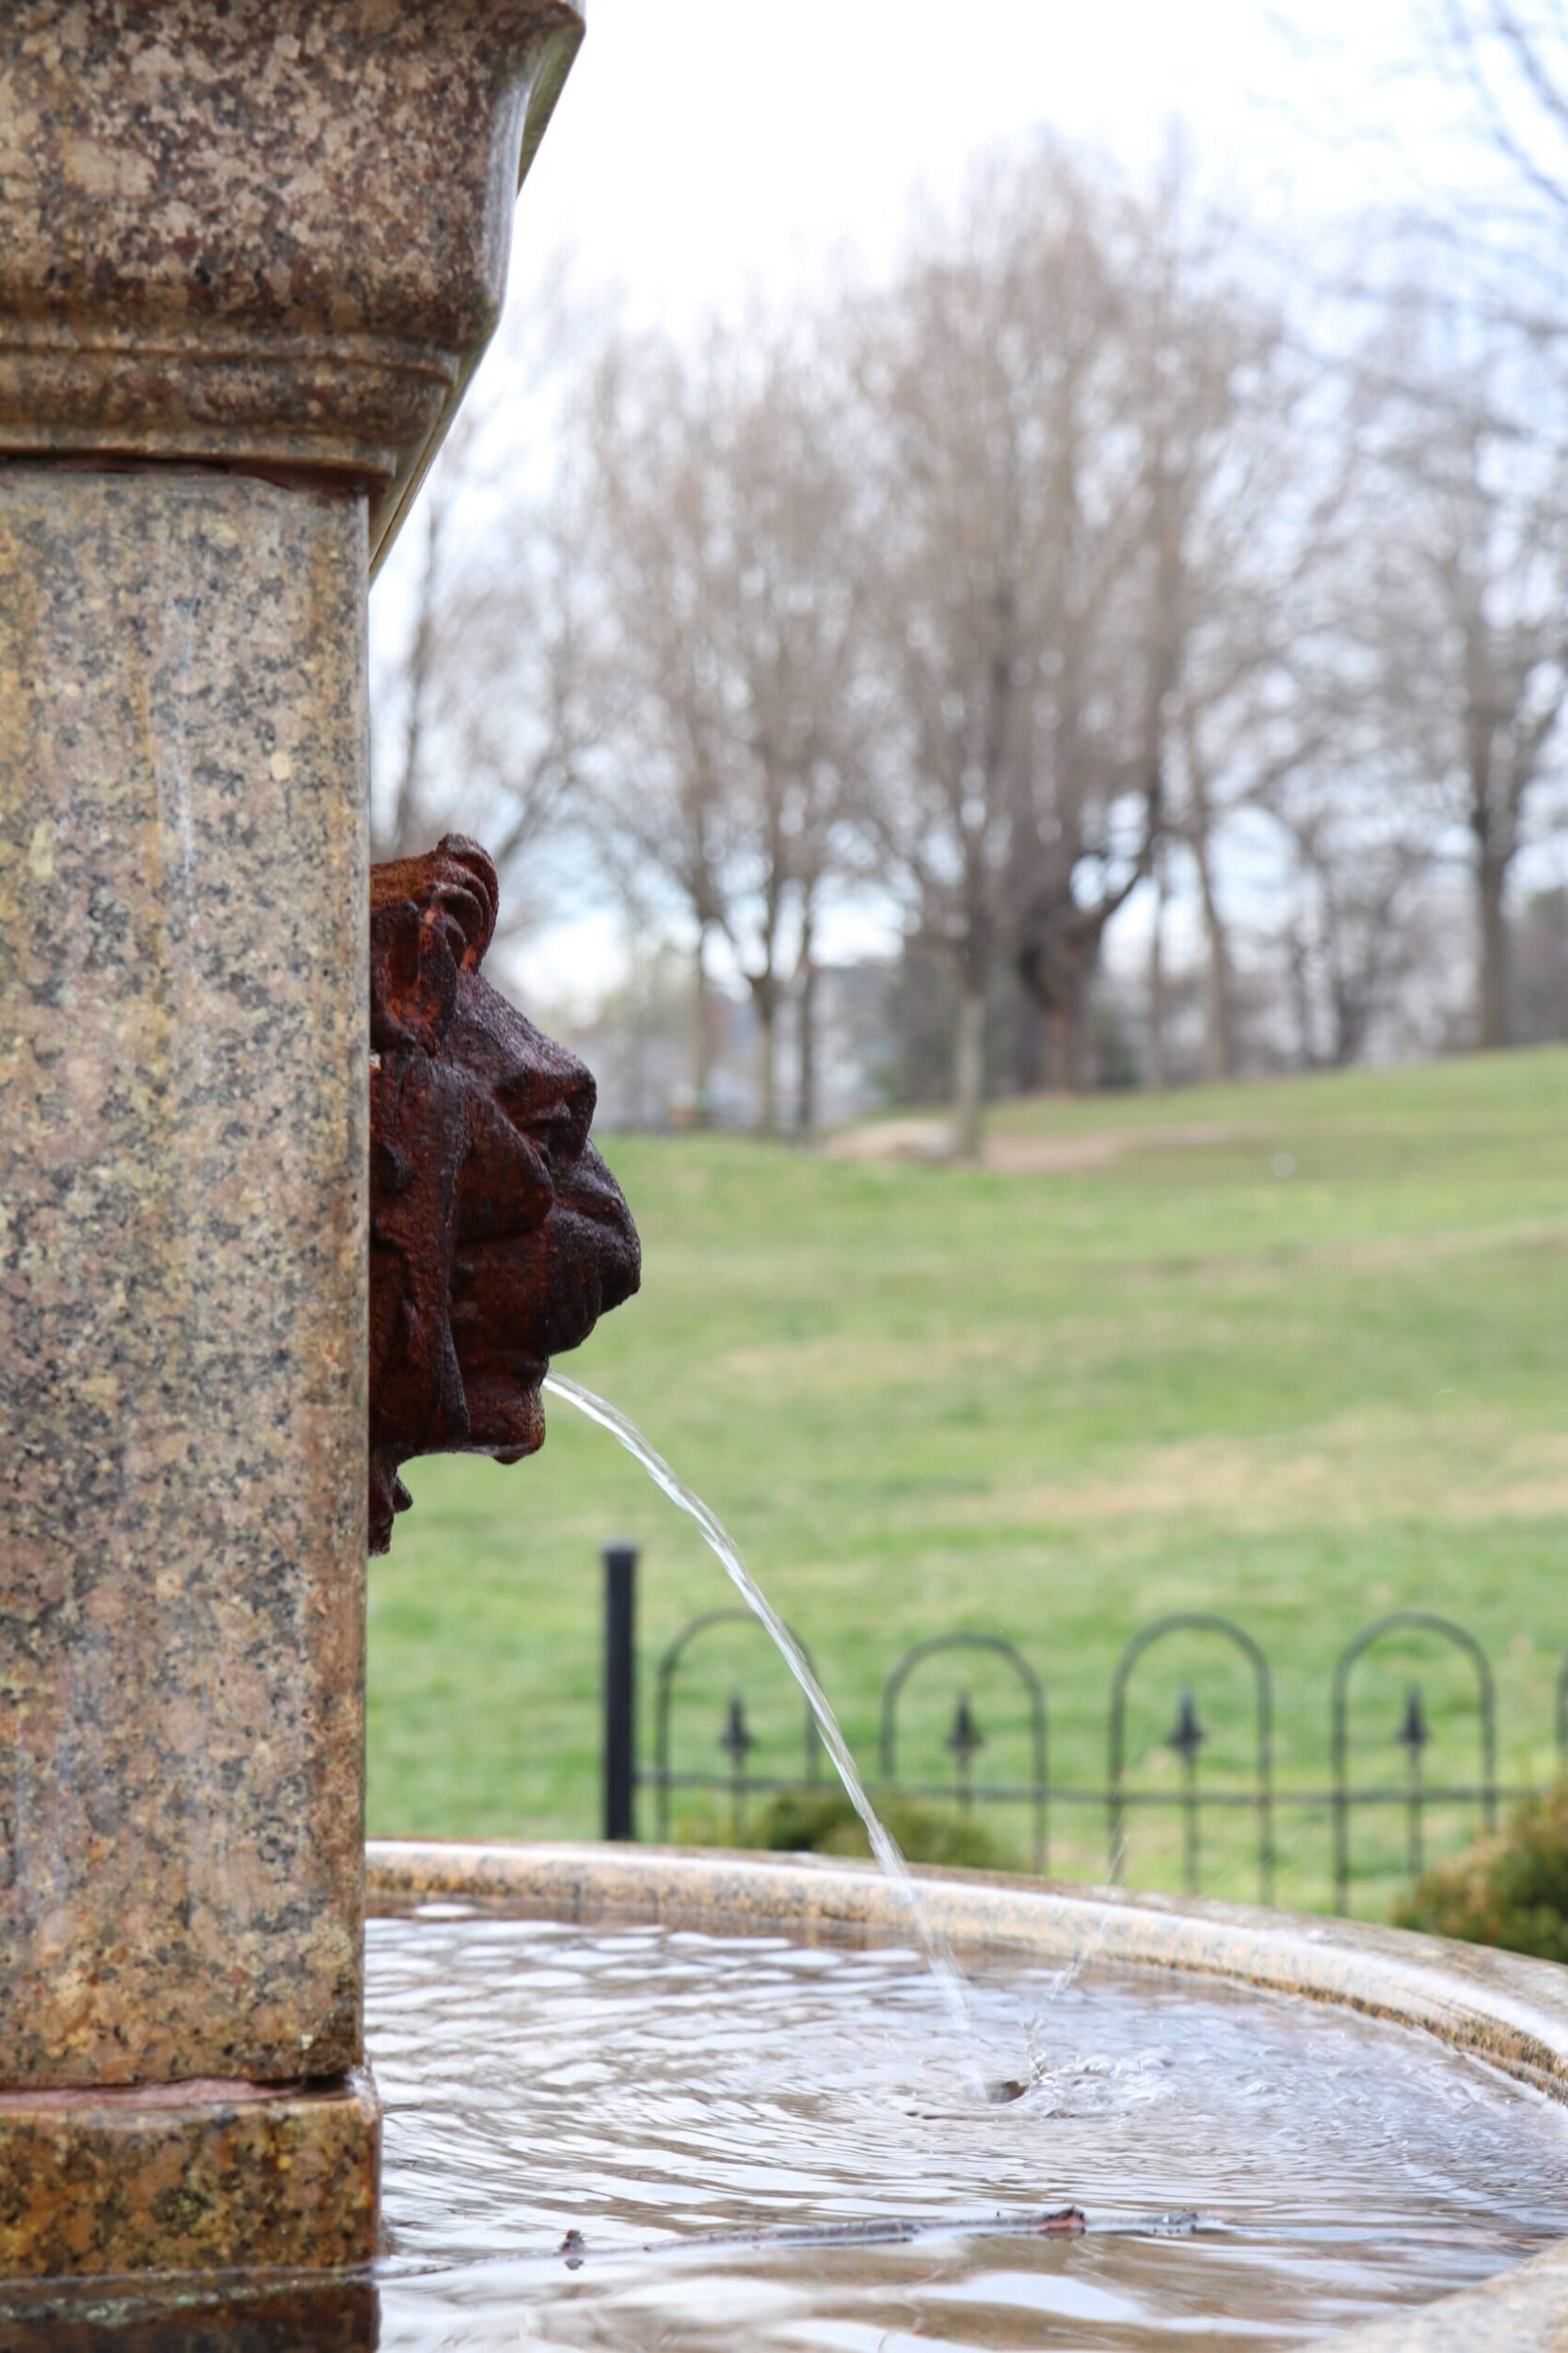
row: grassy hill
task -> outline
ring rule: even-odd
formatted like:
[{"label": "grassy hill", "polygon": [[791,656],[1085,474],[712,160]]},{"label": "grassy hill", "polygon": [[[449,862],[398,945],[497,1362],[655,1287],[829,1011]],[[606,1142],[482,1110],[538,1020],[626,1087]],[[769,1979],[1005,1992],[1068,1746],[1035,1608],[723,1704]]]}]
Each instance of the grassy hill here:
[{"label": "grassy hill", "polygon": [[[1103,1783],[1107,1685],[1128,1635],[1161,1612],[1200,1608],[1237,1618],[1273,1662],[1281,1784],[1321,1782],[1332,1659],[1366,1620],[1406,1606],[1450,1612],[1484,1641],[1497,1674],[1505,1779],[1547,1769],[1557,1671],[1568,1643],[1568,1053],[1558,1049],[1176,1096],[1007,1106],[994,1120],[995,1169],[836,1161],[721,1138],[610,1143],[645,1238],[646,1289],[565,1367],[623,1406],[729,1524],[772,1597],[808,1642],[852,1740],[873,1762],[880,1680],[903,1645],[959,1625],[1015,1640],[1048,1688],[1053,1774],[1090,1787]],[[546,1452],[517,1469],[447,1461],[411,1466],[416,1504],[371,1582],[371,1820],[377,1831],[588,1834],[597,1822],[599,1546],[621,1535],[642,1545],[644,1668],[688,1617],[731,1598],[701,1542],[608,1439],[555,1405]],[[1129,1743],[1146,1785],[1175,1787],[1178,1764],[1160,1744],[1188,1683],[1212,1734],[1203,1769],[1219,1785],[1248,1739],[1240,1673],[1210,1647],[1180,1641],[1151,1658],[1134,1691]],[[1361,1777],[1399,1785],[1406,1769],[1390,1737],[1417,1671],[1437,1737],[1425,1761],[1433,1777],[1471,1777],[1475,1733],[1459,1675],[1419,1647],[1368,1662],[1355,1717]],[[712,1770],[723,1701],[744,1677],[763,1771],[798,1754],[798,1715],[771,1659],[745,1635],[692,1682],[680,1761]],[[939,1738],[963,1684],[990,1737],[981,1767],[1000,1779],[1022,1769],[1016,1707],[1005,1684],[982,1667],[945,1666],[912,1687],[909,1769],[946,1776]],[[1328,1828],[1320,1809],[1284,1814],[1282,1895],[1304,1903],[1324,1898]],[[1244,1817],[1205,1823],[1205,1884],[1250,1897]],[[1054,1867],[1103,1869],[1103,1812],[1059,1808]],[[1176,1821],[1138,1820],[1128,1876],[1167,1884],[1176,1870]],[[1394,1812],[1356,1833],[1393,1872],[1404,1835]]]}]

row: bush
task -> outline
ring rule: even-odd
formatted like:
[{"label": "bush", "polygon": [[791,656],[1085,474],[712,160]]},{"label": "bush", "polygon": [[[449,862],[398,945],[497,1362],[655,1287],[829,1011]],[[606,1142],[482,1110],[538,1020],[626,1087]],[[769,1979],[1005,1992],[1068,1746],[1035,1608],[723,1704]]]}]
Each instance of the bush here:
[{"label": "bush", "polygon": [[1399,1925],[1568,1963],[1568,1780],[1567,1776],[1545,1792],[1523,1800],[1514,1807],[1506,1829],[1480,1840],[1465,1853],[1427,1872],[1393,1916]]},{"label": "bush", "polygon": [[[845,1795],[838,1790],[783,1792],[771,1799],[755,1824],[754,1844],[772,1851],[811,1851],[842,1856],[870,1856],[868,1835]],[[940,1810],[905,1798],[888,1796],[877,1801],[878,1815],[911,1863],[984,1869],[1005,1868],[1006,1861],[986,1831],[959,1813]]]}]

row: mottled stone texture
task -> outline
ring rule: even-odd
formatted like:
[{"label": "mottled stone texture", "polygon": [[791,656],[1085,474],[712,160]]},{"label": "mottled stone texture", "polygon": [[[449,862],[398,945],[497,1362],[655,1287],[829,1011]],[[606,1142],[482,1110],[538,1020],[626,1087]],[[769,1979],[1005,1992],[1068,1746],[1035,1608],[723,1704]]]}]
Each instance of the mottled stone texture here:
[{"label": "mottled stone texture", "polygon": [[262,2256],[270,2269],[344,2267],[363,2260],[374,2229],[379,2139],[379,2108],[367,2080],[359,2075],[335,2089],[254,2094],[243,2087],[201,2086],[200,2100],[176,2101],[143,2090],[0,2097],[0,2276],[53,2278],[242,2270]]},{"label": "mottled stone texture", "polygon": [[0,468],[0,2084],[66,2085],[339,2074],[360,2057],[362,1575],[365,1481],[364,500],[168,469],[119,474]]},{"label": "mottled stone texture", "polygon": [[75,452],[338,470],[369,488],[373,553],[394,526],[500,314],[518,176],[538,139],[583,29],[571,0],[4,0],[0,33],[0,452]]}]

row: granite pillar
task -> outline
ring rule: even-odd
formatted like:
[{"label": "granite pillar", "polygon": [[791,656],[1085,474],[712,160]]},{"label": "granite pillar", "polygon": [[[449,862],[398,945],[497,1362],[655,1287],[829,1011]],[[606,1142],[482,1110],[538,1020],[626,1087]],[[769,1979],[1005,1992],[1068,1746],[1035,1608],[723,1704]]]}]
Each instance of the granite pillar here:
[{"label": "granite pillar", "polygon": [[366,1429],[363,1206],[366,1145],[363,496],[293,492],[254,479],[163,470],[122,474],[0,468],[0,774],[20,785],[0,800],[0,1355],[7,1402],[0,1493],[0,2076],[8,2087],[338,2074],[360,2059],[363,1486]]},{"label": "granite pillar", "polygon": [[354,2264],[374,2247],[376,2106],[361,2067],[362,1651],[365,1464],[366,834],[365,600],[370,567],[398,523],[500,310],[513,195],[582,27],[558,0],[11,0],[0,18],[0,2276]]}]

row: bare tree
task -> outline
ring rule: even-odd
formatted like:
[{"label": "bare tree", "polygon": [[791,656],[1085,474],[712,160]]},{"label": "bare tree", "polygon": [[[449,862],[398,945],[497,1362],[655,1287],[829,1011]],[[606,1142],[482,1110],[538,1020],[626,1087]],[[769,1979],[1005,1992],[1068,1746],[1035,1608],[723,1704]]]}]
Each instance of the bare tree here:
[{"label": "bare tree", "polygon": [[1168,839],[1189,863],[1204,942],[1204,1077],[1212,1081],[1236,1077],[1240,1062],[1237,963],[1224,887],[1231,842],[1258,809],[1268,809],[1341,731],[1333,592],[1354,452],[1323,414],[1323,389],[1290,349],[1282,320],[1235,291],[1192,290],[1167,312],[1174,353],[1164,370],[1181,401],[1169,467],[1174,520],[1172,553],[1155,578],[1169,651],[1164,669],[1150,668],[1164,721],[1161,811]]},{"label": "bare tree", "polygon": [[[457,451],[451,445],[464,430],[459,422],[427,488],[420,535],[419,568],[410,591],[410,609],[396,657],[383,661],[372,709],[379,718],[377,749],[385,747],[372,804],[372,853],[379,860],[401,858],[430,845],[424,804],[435,789],[429,774],[431,746],[443,677],[447,578],[443,559],[451,524],[458,470]],[[395,716],[386,716],[388,703],[395,697]]]},{"label": "bare tree", "polygon": [[[1568,456],[1518,428],[1511,405],[1526,358],[1515,348],[1454,348],[1427,306],[1407,298],[1389,330],[1398,351],[1382,423],[1376,498],[1368,506],[1365,629],[1378,654],[1381,706],[1390,749],[1402,758],[1404,789],[1424,802],[1433,832],[1461,846],[1472,888],[1476,951],[1475,1037],[1482,1047],[1505,1046],[1512,1036],[1509,900],[1521,855],[1560,818],[1560,731],[1568,688]],[[1537,396],[1560,401],[1568,385],[1546,376]]]},{"label": "bare tree", "polygon": [[1061,1078],[1075,1076],[1087,1033],[1088,985],[1104,925],[1130,889],[1121,838],[1129,777],[1115,753],[1108,670],[1112,603],[1130,558],[1136,527],[1136,465],[1128,453],[1120,303],[1107,252],[1120,199],[1065,153],[1049,147],[1024,159],[996,159],[979,174],[955,221],[928,224],[898,283],[857,319],[857,371],[876,504],[872,606],[888,711],[878,813],[884,856],[921,929],[944,946],[958,985],[954,1090],[957,1150],[971,1157],[981,1146],[986,992],[999,962],[1014,962],[1034,1003],[1048,1011]]},{"label": "bare tree", "polygon": [[564,458],[532,476],[519,470],[506,428],[519,411],[545,424],[567,382],[585,325],[562,303],[560,261],[548,265],[521,316],[528,331],[500,355],[487,394],[472,403],[449,438],[422,500],[423,521],[379,584],[373,612],[373,853],[382,859],[417,854],[449,829],[482,837],[502,872],[504,926],[514,933],[538,915],[537,853],[559,842],[581,791],[597,732],[595,707],[599,685],[592,642],[595,601],[573,486]]},{"label": "bare tree", "polygon": [[[1168,439],[1170,420],[1147,331],[1152,288],[1127,266],[1145,225],[1136,202],[1071,172],[1070,205],[1053,248],[1041,244],[1032,279],[1033,349],[1048,372],[1040,412],[1046,426],[1032,583],[1024,751],[1017,769],[1007,946],[1022,992],[1018,1080],[1077,1091],[1094,1082],[1092,996],[1107,927],[1148,872],[1162,818],[1166,714],[1180,665],[1176,618],[1180,494]],[[1044,1020],[1044,1058],[1029,1018],[1031,1011]],[[1052,316],[1073,323],[1053,338]]]},{"label": "bare tree", "polygon": [[708,1086],[706,998],[712,936],[728,939],[750,988],[759,1033],[759,1127],[770,1135],[779,1127],[778,1029],[792,967],[809,973],[814,919],[847,843],[857,654],[856,572],[846,554],[855,502],[812,362],[765,334],[714,329],[695,356],[661,339],[613,342],[600,360],[590,417],[598,543],[618,694],[614,769],[599,788],[600,821],[613,841],[631,842],[664,879],[693,928],[697,1046],[694,1081],[699,1107]]},{"label": "bare tree", "polygon": [[453,828],[483,840],[503,877],[503,930],[514,933],[538,918],[536,853],[560,836],[583,786],[597,733],[590,596],[573,520],[563,500],[486,507],[480,528],[464,527],[460,456],[431,488],[405,637],[377,683],[385,779],[373,800],[373,850],[377,858],[408,856]]},{"label": "bare tree", "polygon": [[1520,914],[1516,951],[1517,1017],[1521,1040],[1531,1043],[1568,1038],[1568,887],[1559,881],[1533,893]]},{"label": "bare tree", "polygon": [[1424,890],[1433,869],[1428,827],[1397,791],[1397,781],[1371,762],[1345,773],[1333,764],[1299,767],[1269,795],[1269,808],[1288,847],[1284,936],[1300,1058],[1304,1066],[1345,1066],[1363,1059],[1396,1011],[1400,995],[1423,968],[1423,935],[1430,913]]},{"label": "bare tree", "polygon": [[478,427],[474,411],[467,411],[454,427],[433,470],[422,505],[421,528],[398,550],[372,606],[373,741],[372,851],[379,860],[417,855],[447,828],[456,780],[443,737],[446,722],[458,700],[453,659],[457,633],[453,611],[461,587],[470,525]]},{"label": "bare tree", "polygon": [[1003,961],[1020,984],[1016,1080],[1079,1089],[1095,1080],[1093,998],[1108,929],[1150,872],[1162,834],[1174,844],[1162,886],[1176,888],[1178,849],[1194,874],[1208,951],[1211,1064],[1219,1076],[1236,1066],[1233,993],[1220,876],[1223,827],[1318,746],[1290,667],[1309,583],[1343,502],[1343,484],[1311,448],[1310,379],[1273,312],[1252,294],[1226,224],[1192,202],[1180,152],[1143,197],[1049,144],[1025,157],[991,161],[955,221],[931,227],[891,294],[861,320],[860,376],[879,504],[875,607],[895,729],[886,761],[885,841],[920,924],[947,946],[960,988],[954,1089],[960,1150],[979,1147],[986,989]]},{"label": "bare tree", "polygon": [[1502,165],[1524,211],[1513,215],[1516,225],[1525,227],[1531,212],[1560,228],[1568,211],[1568,21],[1558,0],[1427,0],[1422,15],[1428,53],[1466,95],[1475,130]]}]

